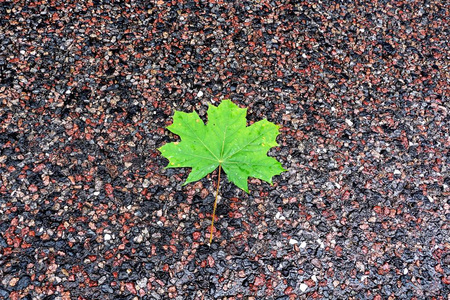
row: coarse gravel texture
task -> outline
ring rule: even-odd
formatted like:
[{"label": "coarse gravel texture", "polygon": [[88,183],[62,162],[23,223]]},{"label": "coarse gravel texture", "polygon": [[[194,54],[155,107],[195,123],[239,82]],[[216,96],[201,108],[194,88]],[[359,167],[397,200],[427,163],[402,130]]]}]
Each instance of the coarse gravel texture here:
[{"label": "coarse gravel texture", "polygon": [[[450,299],[450,242],[449,238],[450,200],[450,73],[450,8],[447,1],[324,1],[228,1],[224,0],[168,1],[15,1],[0,2],[0,299],[394,299]],[[167,162],[155,148],[179,138],[166,131],[175,110],[196,111],[206,120],[206,108],[227,98],[248,109],[249,123],[265,118],[280,125],[279,146],[270,151],[289,171],[275,177],[273,186],[252,178],[248,195],[223,178],[213,245],[208,245],[216,172],[198,182],[182,186],[190,169],[163,169]]]}]

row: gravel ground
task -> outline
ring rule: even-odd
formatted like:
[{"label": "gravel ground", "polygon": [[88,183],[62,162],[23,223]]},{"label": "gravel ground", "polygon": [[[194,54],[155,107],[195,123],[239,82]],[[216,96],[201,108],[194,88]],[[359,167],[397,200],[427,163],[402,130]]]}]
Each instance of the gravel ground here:
[{"label": "gravel ground", "polygon": [[[0,299],[421,299],[449,299],[450,285],[450,172],[449,33],[450,8],[446,1],[358,1],[358,5],[342,1],[230,1],[224,0],[166,1],[18,1],[0,1]],[[270,151],[289,171],[275,177],[273,186],[252,178],[248,195],[223,178],[214,243],[207,247],[216,173],[198,182],[182,187],[189,169],[163,169],[167,162],[155,148],[178,139],[166,130],[175,110],[196,111],[206,120],[206,107],[228,97],[241,107],[247,107],[249,122],[265,118],[280,125],[279,147]]]}]

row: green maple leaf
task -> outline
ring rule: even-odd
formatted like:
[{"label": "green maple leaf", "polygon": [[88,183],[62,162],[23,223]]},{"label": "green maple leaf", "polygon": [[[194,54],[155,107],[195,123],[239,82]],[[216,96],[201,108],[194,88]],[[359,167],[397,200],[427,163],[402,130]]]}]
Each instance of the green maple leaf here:
[{"label": "green maple leaf", "polygon": [[276,139],[279,127],[265,119],[255,123],[247,127],[246,115],[247,109],[240,108],[229,100],[223,100],[218,107],[209,104],[208,113],[208,122],[206,126],[196,112],[188,113],[176,111],[173,118],[173,124],[166,128],[181,138],[181,142],[169,143],[158,149],[170,162],[166,168],[187,167],[193,168],[184,185],[199,180],[219,167],[219,177],[221,167],[227,175],[227,178],[237,186],[248,193],[248,177],[258,178],[272,184],[272,177],[286,171],[276,159],[267,156],[268,149],[278,146]]}]

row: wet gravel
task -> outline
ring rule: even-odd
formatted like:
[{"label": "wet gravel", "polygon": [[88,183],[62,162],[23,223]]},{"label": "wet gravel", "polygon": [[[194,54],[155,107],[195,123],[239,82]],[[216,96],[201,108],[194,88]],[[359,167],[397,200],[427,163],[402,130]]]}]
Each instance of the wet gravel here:
[{"label": "wet gravel", "polygon": [[[449,299],[450,270],[449,205],[450,192],[449,31],[450,9],[446,1],[361,1],[356,4],[339,1],[26,1],[2,1],[0,14],[0,299]],[[248,109],[249,123],[265,118],[280,125],[279,147],[270,151],[289,171],[275,178],[273,187],[252,178],[248,195],[223,179],[214,243],[207,247],[216,173],[198,182],[182,187],[189,169],[163,169],[167,162],[155,148],[178,138],[165,131],[175,110],[196,111],[206,120],[207,105],[227,98]]]}]

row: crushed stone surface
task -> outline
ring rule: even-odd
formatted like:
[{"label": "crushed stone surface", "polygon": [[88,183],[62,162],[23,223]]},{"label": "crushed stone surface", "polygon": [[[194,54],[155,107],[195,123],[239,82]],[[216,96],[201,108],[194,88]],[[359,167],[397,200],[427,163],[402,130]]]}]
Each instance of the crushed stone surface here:
[{"label": "crushed stone surface", "polygon": [[[0,6],[0,299],[372,299],[448,299],[450,292],[450,131],[450,46],[450,7],[446,1],[265,1],[160,1],[15,1],[3,1]],[[165,129],[172,121],[174,110],[195,111],[207,122],[206,107],[228,98],[248,111],[249,124],[264,118],[281,126],[277,147],[268,152],[289,171],[275,177],[273,186],[251,178],[249,195],[222,178],[213,245],[207,246],[217,172],[197,182],[182,186],[190,169],[163,169],[167,163],[156,148],[179,139]]]}]

